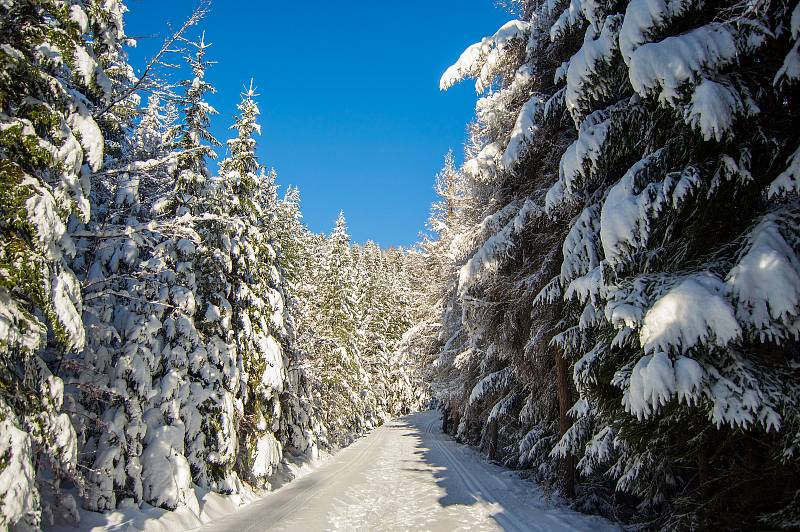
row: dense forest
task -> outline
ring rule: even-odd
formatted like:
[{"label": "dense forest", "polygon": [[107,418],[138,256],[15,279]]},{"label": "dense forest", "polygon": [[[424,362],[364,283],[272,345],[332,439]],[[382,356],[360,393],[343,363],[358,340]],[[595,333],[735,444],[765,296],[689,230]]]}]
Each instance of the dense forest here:
[{"label": "dense forest", "polygon": [[[333,452],[392,418],[438,403],[444,431],[504,466],[525,472],[534,488],[557,494],[567,505],[641,529],[789,529],[800,527],[800,134],[800,6],[790,0],[719,1],[677,0],[516,0],[505,6],[517,17],[466,50],[440,79],[442,91],[471,78],[479,95],[461,166],[450,152],[439,175],[427,232],[412,250],[351,242],[344,213],[325,235],[304,226],[298,189],[279,190],[277,174],[255,156],[260,127],[258,82],[245,73],[240,104],[220,115],[208,102],[213,53],[203,33],[204,2],[142,69],[128,61],[123,0],[3,0],[0,8],[0,529],[38,529],[56,523],[79,524],[81,509],[104,513],[129,503],[171,509],[198,504],[195,487],[224,494],[270,489],[290,462],[315,459],[320,450]],[[232,125],[230,139],[217,140],[210,131],[211,120]]]},{"label": "dense forest", "polygon": [[438,236],[422,244],[438,289],[427,294],[432,308],[415,342],[430,363],[429,370],[444,403],[446,430],[509,466],[528,469],[537,481],[557,488],[584,511],[603,513],[648,529],[793,528],[800,526],[799,446],[800,442],[800,255],[800,155],[798,87],[800,76],[800,9],[796,2],[528,0],[513,3],[517,17],[467,49],[441,79],[442,90],[469,77],[480,95],[469,131],[465,165],[456,170],[449,156],[436,184],[441,200],[435,205],[430,226]]}]

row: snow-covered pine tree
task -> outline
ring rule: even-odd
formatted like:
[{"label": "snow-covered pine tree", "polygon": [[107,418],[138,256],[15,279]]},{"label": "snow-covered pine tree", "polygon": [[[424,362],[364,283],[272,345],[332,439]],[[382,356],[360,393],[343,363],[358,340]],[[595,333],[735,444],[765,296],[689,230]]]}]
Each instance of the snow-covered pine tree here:
[{"label": "snow-covered pine tree", "polygon": [[[565,456],[569,448],[584,455],[579,465],[582,473],[605,472],[598,464],[610,461],[618,488],[641,497],[667,515],[671,504],[710,512],[735,498],[714,487],[736,485],[734,481],[760,482],[764,474],[749,473],[728,454],[704,455],[710,440],[716,448],[778,447],[793,436],[768,434],[796,418],[796,394],[790,384],[793,352],[789,321],[797,307],[771,295],[765,283],[754,296],[755,281],[740,274],[752,249],[781,248],[774,264],[795,264],[793,138],[785,127],[797,111],[784,92],[793,86],[796,55],[790,5],[744,13],[734,4],[661,6],[632,2],[624,6],[604,4],[525,5],[523,11],[533,24],[528,42],[529,70],[536,81],[530,114],[520,113],[499,163],[517,172],[535,176],[524,159],[537,155],[540,168],[553,168],[551,152],[560,158],[558,178],[543,202],[555,226],[542,236],[559,238],[558,219],[571,220],[563,242],[563,258],[545,251],[544,257],[562,259],[560,273],[538,293],[533,319],[547,326],[527,341],[533,355],[554,347],[575,362],[574,378],[583,396],[570,411],[579,418],[557,447],[554,456]],[[495,55],[497,36],[473,47],[449,73],[475,75],[484,87],[502,59]],[[542,151],[546,145],[558,147],[565,137],[563,126],[555,128],[565,108],[576,127],[577,139],[565,149]],[[770,499],[784,499],[787,511],[767,518],[786,521],[794,492],[792,487]],[[529,455],[545,433],[533,430],[520,444]],[[482,107],[496,121],[503,89]],[[751,452],[749,466],[777,467],[778,462]],[[692,313],[691,301],[704,316],[719,303],[713,322]],[[793,266],[776,278],[778,284],[793,276]],[[704,517],[690,510],[679,514],[690,521]],[[658,345],[650,343],[651,334],[668,334]],[[777,240],[762,248],[764,230]],[[493,168],[467,162],[464,170]],[[528,278],[539,284],[546,268]],[[574,49],[575,36],[583,36],[581,49]],[[734,284],[744,282],[745,300]],[[749,502],[735,506],[758,512]],[[564,306],[560,310],[557,298],[564,292]],[[686,496],[673,500],[676,487]],[[686,432],[700,435],[686,442]],[[741,437],[735,427],[750,430]],[[549,139],[538,145],[537,135]],[[475,266],[487,265],[485,256]]]},{"label": "snow-covered pine tree", "polygon": [[[771,293],[775,286],[791,286],[796,275],[796,137],[787,125],[797,118],[795,100],[788,96],[797,82],[797,8],[784,3],[747,10],[735,3],[657,5],[633,0],[629,3],[519,3],[521,17],[467,50],[443,78],[443,88],[464,77],[476,77],[478,91],[490,88],[489,96],[481,100],[464,174],[501,184],[472,205],[497,214],[485,218],[488,237],[460,272],[458,297],[445,306],[443,351],[484,348],[477,376],[485,375],[470,394],[480,409],[472,417],[503,410],[496,385],[505,356],[490,355],[488,346],[526,353],[527,362],[511,355],[512,370],[527,396],[517,418],[521,426],[534,424],[519,444],[519,463],[553,469],[547,452],[563,425],[568,387],[561,383],[565,364],[574,364],[573,378],[581,395],[569,412],[576,419],[549,457],[581,457],[578,467],[588,480],[606,472],[622,491],[635,494],[669,526],[703,525],[710,515],[732,515],[722,507],[740,508],[730,522],[764,520],[791,527],[796,489],[790,480],[756,506],[741,481],[759,485],[777,470],[794,479],[794,469],[783,464],[796,449],[797,392],[791,383],[796,362],[795,289]],[[536,295],[526,342],[514,348],[515,330],[526,329],[524,315],[509,299],[504,285]],[[757,255],[774,257],[775,277],[759,280],[749,261]],[[504,322],[496,322],[489,305],[503,301]],[[513,51],[521,30],[527,37],[524,53]],[[552,372],[554,351],[558,379],[541,379]],[[547,382],[558,382],[558,394],[548,390]],[[783,449],[779,457],[757,449]],[[451,393],[456,405],[471,402]],[[464,229],[457,246],[470,242]],[[555,407],[562,426],[553,427]],[[526,256],[535,258],[540,266],[526,264]]]},{"label": "snow-covered pine tree", "polygon": [[432,206],[427,226],[431,234],[424,235],[420,245],[421,253],[412,267],[414,271],[414,278],[421,281],[414,283],[416,306],[419,310],[417,323],[409,332],[411,336],[404,342],[407,346],[421,350],[425,375],[439,399],[445,399],[442,393],[447,384],[453,382],[445,373],[444,367],[451,367],[450,361],[438,361],[444,344],[439,338],[446,334],[441,320],[449,286],[458,272],[448,253],[449,248],[458,230],[456,215],[462,212],[458,207],[459,191],[464,192],[459,185],[464,182],[455,166],[453,154],[450,150],[445,157],[443,169],[437,174],[434,188],[439,198]]},{"label": "snow-covered pine tree", "polygon": [[[95,114],[104,139],[104,171],[91,174],[91,217],[88,223],[71,225],[71,230],[76,237],[77,254],[71,265],[80,280],[84,299],[83,324],[87,331],[87,342],[83,351],[70,355],[60,369],[68,381],[67,392],[73,423],[78,432],[80,457],[85,466],[82,493],[84,505],[93,510],[113,510],[117,501],[129,497],[138,502],[142,497],[140,456],[145,429],[143,416],[153,395],[151,377],[158,360],[159,346],[156,335],[164,307],[158,296],[160,286],[154,273],[145,267],[150,250],[158,236],[143,225],[149,218],[139,202],[139,180],[156,169],[149,159],[164,149],[153,140],[150,151],[136,147],[144,131],[154,126],[147,118],[135,128],[133,120],[138,111],[139,98],[134,89],[139,80],[134,76],[122,46],[130,43],[123,31],[122,17],[126,9],[121,2],[107,2],[92,9],[93,24],[99,37],[91,44],[108,73],[111,98],[99,105]],[[151,134],[164,135],[164,128]]]},{"label": "snow-covered pine tree", "polygon": [[[106,2],[95,10],[104,36],[92,42],[102,63],[108,65],[112,97],[96,112],[106,143],[105,171],[92,174],[92,216],[89,224],[76,227],[78,255],[72,263],[81,280],[85,299],[84,320],[90,339],[84,351],[71,358],[61,367],[70,380],[68,397],[74,410],[72,419],[79,432],[80,455],[86,463],[84,505],[93,510],[112,510],[121,499],[130,498],[138,503],[146,496],[151,503],[171,507],[191,499],[190,478],[178,457],[169,444],[145,446],[158,432],[146,430],[148,420],[154,420],[154,403],[159,406],[163,369],[165,311],[173,306],[168,285],[176,279],[169,240],[197,239],[190,225],[164,216],[155,221],[152,206],[172,189],[172,172],[180,154],[174,152],[177,112],[171,101],[171,86],[160,77],[164,57],[174,51],[174,43],[206,13],[203,2],[183,26],[170,36],[144,70],[141,78],[134,78],[118,40],[125,42],[121,21],[125,8],[120,3]],[[151,95],[146,110],[138,111],[139,90],[147,90]],[[141,112],[134,131],[132,117]],[[164,495],[170,485],[176,489]]]},{"label": "snow-covered pine tree", "polygon": [[157,95],[151,95],[133,134],[131,142],[131,158],[133,162],[130,171],[121,173],[115,201],[117,205],[129,204],[139,220],[146,220],[154,217],[153,202],[164,197],[173,186],[173,175],[178,153],[175,148],[175,137],[179,130],[178,124],[179,113],[173,101],[163,99]]},{"label": "snow-covered pine tree", "polygon": [[308,269],[307,261],[312,253],[310,248],[309,230],[302,224],[302,215],[300,207],[300,194],[298,189],[294,187],[289,187],[281,198],[277,199],[274,210],[274,220],[270,227],[271,238],[275,241],[280,251],[279,258],[284,272],[288,280],[296,290],[300,289],[300,283],[303,271]]},{"label": "snow-covered pine tree", "polygon": [[352,252],[344,214],[340,212],[333,232],[326,238],[324,246],[324,260],[319,277],[319,305],[316,318],[320,324],[321,337],[312,361],[320,378],[322,399],[330,402],[323,405],[323,418],[332,443],[347,444],[366,427],[365,402],[369,393],[369,379],[361,359],[355,336],[357,331],[355,289],[356,282]]},{"label": "snow-covered pine tree", "polygon": [[153,505],[171,509],[181,505],[197,506],[192,484],[211,486],[217,479],[213,473],[214,463],[208,459],[208,448],[216,443],[212,412],[219,412],[218,395],[206,383],[216,377],[215,367],[210,363],[206,340],[196,326],[197,318],[205,309],[198,293],[197,262],[201,238],[197,231],[199,221],[208,210],[211,181],[206,159],[215,156],[212,146],[219,145],[208,130],[211,115],[217,113],[205,100],[205,95],[215,89],[205,80],[205,72],[210,63],[205,57],[208,46],[202,35],[197,42],[185,41],[195,53],[185,57],[194,77],[181,83],[184,93],[178,100],[182,122],[167,136],[175,141],[168,149],[178,151],[169,165],[174,183],[163,195],[151,201],[153,216],[162,236],[157,243],[147,265],[154,268],[161,286],[157,295],[164,306],[158,337],[160,351],[152,375],[153,387],[159,393],[143,416],[147,427],[141,457],[143,499]]},{"label": "snow-covered pine tree", "polygon": [[[94,37],[90,43],[94,54],[107,76],[106,89],[110,96],[101,102],[96,102],[96,109],[93,115],[103,133],[104,143],[105,169],[115,168],[130,157],[130,145],[133,120],[139,113],[140,95],[133,90],[138,80],[124,47],[135,45],[135,40],[129,38],[125,35],[123,16],[128,10],[122,0],[113,0],[101,2],[96,0],[90,3],[88,22],[91,33]],[[101,176],[94,175],[93,181],[101,180]],[[92,186],[94,192],[94,182]]]},{"label": "snow-covered pine tree", "polygon": [[562,281],[566,297],[599,311],[594,318],[572,323],[584,331],[591,344],[576,348],[575,379],[585,400],[583,413],[597,412],[597,427],[582,440],[573,430],[562,442],[561,448],[582,449],[581,470],[589,471],[607,468],[620,490],[635,494],[667,526],[736,526],[757,526],[762,518],[775,525],[791,526],[797,490],[797,469],[786,459],[793,454],[798,408],[796,386],[798,291],[797,189],[790,184],[795,171],[797,104],[786,95],[796,84],[798,7],[785,3],[747,7],[731,2],[654,5],[634,0],[624,5],[602,4],[576,11],[576,24],[585,31],[583,46],[570,60],[565,79],[565,104],[578,129],[578,137],[561,158],[561,175],[549,194],[549,207],[555,211],[570,202],[582,209],[565,244]]},{"label": "snow-covered pine tree", "polygon": [[379,424],[378,413],[386,404],[382,402],[385,395],[383,377],[386,373],[385,362],[383,355],[383,339],[377,333],[381,326],[379,311],[383,297],[377,297],[377,277],[381,268],[381,252],[373,242],[364,245],[354,244],[350,247],[352,259],[353,280],[351,297],[354,329],[352,344],[358,355],[359,362],[368,377],[369,385],[361,393],[361,400],[363,411],[363,422],[370,428]]},{"label": "snow-covered pine tree", "polygon": [[389,287],[388,296],[388,302],[384,304],[383,309],[384,315],[383,320],[386,324],[386,341],[390,344],[397,343],[412,324],[411,280],[409,276],[408,258],[410,251],[402,247],[391,247],[383,253],[384,266],[381,270],[380,275],[383,285]]},{"label": "snow-covered pine tree", "polygon": [[387,416],[399,411],[413,403],[413,398],[409,396],[408,383],[398,373],[397,348],[402,335],[411,325],[408,282],[404,269],[405,254],[402,249],[392,248],[383,251],[376,243],[370,241],[362,247],[355,247],[359,252],[360,264],[357,264],[357,283],[356,290],[359,354],[369,376],[371,392],[367,395],[370,423],[383,423]]},{"label": "snow-covered pine tree", "polygon": [[[559,96],[552,86],[572,45],[548,34],[554,20],[553,3],[524,2],[517,5],[520,18],[507,22],[493,35],[468,48],[440,80],[443,90],[466,77],[476,78],[476,91],[488,93],[476,105],[477,121],[470,127],[470,144],[460,177],[447,168],[439,190],[444,199],[434,214],[433,225],[449,242],[445,249],[441,244],[430,247],[446,257],[442,328],[439,339],[440,352],[435,361],[445,408],[446,427],[468,441],[481,445],[490,456],[514,465],[535,468],[541,479],[553,481],[559,470],[546,453],[563,428],[566,411],[563,400],[570,390],[567,370],[547,343],[557,331],[560,309],[530,312],[534,296],[545,287],[558,263],[561,248],[559,223],[544,219],[544,195],[569,131],[558,113]],[[569,464],[565,464],[562,477],[566,492],[571,492]]]},{"label": "snow-covered pine tree", "polygon": [[300,212],[298,206],[298,196],[296,189],[286,193],[278,211],[277,237],[282,254],[286,261],[286,275],[293,288],[295,297],[288,299],[297,333],[296,337],[298,349],[305,356],[304,373],[307,378],[308,400],[315,419],[319,424],[319,443],[321,447],[328,447],[332,443],[329,439],[327,420],[325,413],[331,402],[322,400],[322,377],[324,373],[323,354],[330,344],[323,333],[323,323],[317,319],[321,315],[322,271],[326,246],[324,235],[311,233],[300,221]]},{"label": "snow-covered pine tree", "polygon": [[[72,264],[81,279],[85,301],[84,322],[90,340],[82,353],[70,359],[66,372],[71,378],[69,388],[75,411],[73,421],[79,432],[81,456],[86,463],[84,505],[91,510],[111,510],[124,498],[173,506],[187,502],[191,478],[176,468],[180,480],[172,484],[171,465],[184,463],[172,453],[167,445],[144,446],[156,433],[147,434],[148,419],[154,420],[161,398],[165,339],[163,323],[171,306],[169,284],[175,280],[175,271],[170,269],[170,240],[196,237],[190,225],[167,219],[155,220],[151,206],[171,189],[171,174],[179,154],[171,149],[176,117],[175,107],[170,104],[162,105],[157,97],[153,96],[131,136],[116,145],[128,144],[122,158],[108,161],[109,171],[93,175],[93,215],[90,223],[76,230],[79,254]],[[114,94],[130,94],[130,86],[114,79]],[[158,493],[170,485],[177,485],[175,501]]]},{"label": "snow-covered pine tree", "polygon": [[213,94],[217,91],[205,78],[207,68],[215,63],[206,58],[207,49],[212,45],[205,43],[205,36],[203,32],[197,42],[185,41],[189,48],[194,50],[194,55],[187,55],[185,59],[193,75],[191,79],[180,81],[185,93],[178,100],[182,121],[174,134],[175,148],[182,151],[174,171],[175,181],[173,189],[156,207],[157,211],[174,214],[179,217],[188,213],[193,214],[203,207],[210,185],[210,172],[207,166],[207,159],[217,157],[213,147],[221,145],[209,131],[210,117],[218,113],[205,99],[207,94]]},{"label": "snow-covered pine tree", "polygon": [[383,324],[380,340],[376,343],[382,346],[379,356],[386,373],[373,376],[373,381],[379,378],[383,388],[383,394],[380,398],[383,405],[381,413],[383,417],[403,415],[422,407],[427,398],[419,371],[421,367],[418,357],[412,357],[404,345],[405,334],[415,322],[414,301],[411,276],[413,256],[411,252],[402,248],[390,248],[382,253],[382,266],[378,274],[379,285],[386,287],[384,297],[380,299],[379,323]]},{"label": "snow-covered pine tree", "polygon": [[[205,321],[219,330],[214,338],[226,338],[227,349],[236,356],[230,359],[225,381],[229,389],[231,409],[235,398],[238,405],[238,424],[231,426],[232,436],[238,439],[238,446],[231,447],[230,464],[243,479],[263,488],[281,460],[283,449],[275,434],[279,430],[281,414],[280,394],[285,390],[287,380],[285,357],[280,341],[283,332],[284,312],[283,295],[276,289],[282,284],[282,277],[275,266],[276,254],[269,242],[268,224],[268,209],[274,209],[273,176],[264,172],[255,155],[255,134],[260,133],[253,83],[242,95],[237,120],[232,127],[238,134],[227,142],[228,156],[220,165],[215,213],[220,219],[205,224],[202,232],[208,257],[201,266],[207,291]],[[216,276],[218,285],[212,287],[208,282]]]},{"label": "snow-covered pine tree", "polygon": [[[75,517],[75,501],[59,492],[59,479],[65,476],[75,478],[77,459],[76,436],[68,416],[62,412],[63,384],[45,362],[60,360],[62,350],[82,350],[86,338],[81,321],[82,302],[79,284],[67,263],[76,250],[66,228],[70,214],[86,222],[90,214],[88,173],[102,168],[104,142],[100,128],[92,116],[98,104],[111,98],[109,78],[95,52],[94,40],[102,39],[113,48],[119,35],[106,30],[96,15],[97,5],[93,2],[27,1],[4,3],[0,8],[0,174],[3,185],[0,194],[3,216],[0,243],[0,323],[0,364],[2,424],[0,431],[0,452],[4,457],[0,479],[0,526],[38,527],[42,516],[41,490],[47,486],[63,510]],[[47,354],[42,353],[50,332],[57,343]],[[119,14],[110,8],[110,17]],[[45,504],[46,515],[53,511]]]},{"label": "snow-covered pine tree", "polygon": [[283,345],[287,361],[288,387],[281,396],[282,412],[280,438],[285,450],[293,456],[317,457],[320,443],[324,443],[324,430],[321,417],[321,402],[314,395],[314,391],[319,389],[319,380],[312,375],[309,348],[314,345],[309,339],[316,337],[311,310],[314,291],[313,266],[320,264],[315,259],[315,238],[302,223],[299,190],[290,187],[280,200],[275,193],[275,203],[269,206],[270,216],[269,235],[277,254],[277,263],[284,282],[283,289],[286,336]]},{"label": "snow-covered pine tree", "polygon": [[[455,358],[464,342],[464,330],[453,283],[458,273],[458,262],[461,258],[457,249],[459,234],[467,223],[471,199],[468,194],[466,177],[455,168],[452,152],[447,153],[443,169],[436,177],[435,189],[440,199],[433,204],[427,228],[434,234],[425,238],[422,245],[426,258],[424,264],[416,266],[424,272],[433,272],[429,290],[423,292],[429,299],[431,312],[408,332],[411,336],[405,343],[426,350],[424,355],[426,376],[431,382],[432,393],[440,401],[443,412],[443,429],[448,432],[452,427],[449,422],[458,415],[458,391],[464,386],[461,373],[455,363]],[[424,305],[426,298],[420,298]]]},{"label": "snow-covered pine tree", "polygon": [[163,145],[146,150],[137,147],[143,137],[162,137],[168,134],[167,124],[156,125],[142,120],[133,135],[131,158],[119,161],[113,175],[117,182],[98,183],[98,194],[93,194],[93,217],[89,224],[76,229],[78,255],[72,264],[80,278],[85,302],[83,320],[89,339],[83,351],[70,359],[64,369],[69,378],[69,389],[75,412],[72,419],[79,433],[82,460],[86,461],[84,504],[91,510],[111,510],[123,499],[130,498],[137,502],[143,499],[143,487],[141,458],[146,430],[145,413],[152,408],[157,383],[153,377],[159,373],[163,346],[162,325],[166,309],[170,306],[168,289],[164,281],[165,263],[159,245],[165,238],[164,233],[147,223],[152,220],[148,206],[156,189],[140,188],[140,183],[163,183],[165,167],[159,161],[168,157]]}]

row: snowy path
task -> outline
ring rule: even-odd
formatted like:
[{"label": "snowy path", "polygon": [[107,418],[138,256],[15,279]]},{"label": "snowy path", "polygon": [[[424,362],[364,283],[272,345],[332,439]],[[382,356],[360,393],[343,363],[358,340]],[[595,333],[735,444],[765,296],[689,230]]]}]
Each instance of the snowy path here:
[{"label": "snowy path", "polygon": [[548,530],[617,530],[610,522],[552,506],[543,500],[533,484],[520,480],[511,472],[486,462],[474,451],[456,443],[439,431],[439,418],[437,412],[421,412],[386,424],[339,453],[318,470],[231,514],[195,530],[210,532],[232,531],[239,532],[274,530]]}]

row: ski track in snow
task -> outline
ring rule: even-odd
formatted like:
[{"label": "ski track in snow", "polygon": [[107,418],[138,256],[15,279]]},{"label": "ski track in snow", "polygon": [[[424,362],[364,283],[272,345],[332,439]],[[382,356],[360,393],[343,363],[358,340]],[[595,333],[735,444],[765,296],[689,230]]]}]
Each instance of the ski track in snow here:
[{"label": "ski track in snow", "polygon": [[237,532],[315,530],[481,530],[526,530],[541,531],[564,530],[619,530],[615,524],[598,517],[581,514],[547,502],[535,484],[519,479],[515,473],[490,463],[472,449],[455,442],[439,430],[440,417],[436,411],[418,413],[387,423],[339,453],[316,471],[233,513],[194,530],[205,532],[233,531]]}]

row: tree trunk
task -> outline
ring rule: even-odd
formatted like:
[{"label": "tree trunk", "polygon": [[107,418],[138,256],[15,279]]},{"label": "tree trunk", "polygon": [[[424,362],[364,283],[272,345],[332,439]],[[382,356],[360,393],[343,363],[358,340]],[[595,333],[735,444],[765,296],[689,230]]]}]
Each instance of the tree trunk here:
[{"label": "tree trunk", "polygon": [[498,425],[497,421],[493,421],[490,425],[488,429],[489,433],[488,454],[488,459],[492,461],[496,459],[497,452],[498,432]]},{"label": "tree trunk", "polygon": [[697,452],[698,487],[700,502],[698,516],[701,524],[706,524],[706,513],[705,506],[708,501],[707,485],[708,477],[708,458],[705,450],[702,445]]},{"label": "tree trunk", "polygon": [[[557,349],[555,358],[556,360],[556,366],[557,396],[559,404],[559,423],[560,435],[563,436],[570,427],[571,423],[567,413],[572,406],[571,380],[569,373],[569,365]],[[575,463],[573,454],[569,454],[565,459],[562,465],[562,484],[564,495],[568,498],[573,498],[575,494]]]}]

